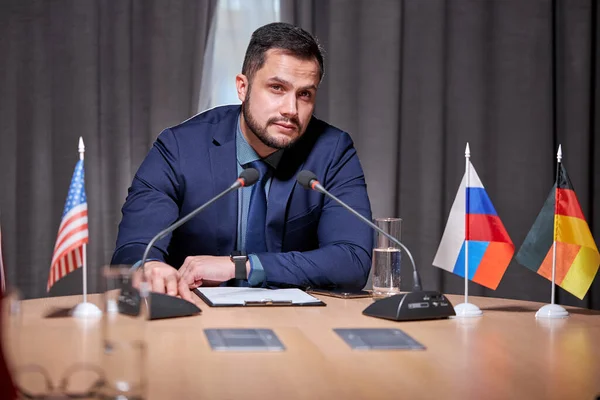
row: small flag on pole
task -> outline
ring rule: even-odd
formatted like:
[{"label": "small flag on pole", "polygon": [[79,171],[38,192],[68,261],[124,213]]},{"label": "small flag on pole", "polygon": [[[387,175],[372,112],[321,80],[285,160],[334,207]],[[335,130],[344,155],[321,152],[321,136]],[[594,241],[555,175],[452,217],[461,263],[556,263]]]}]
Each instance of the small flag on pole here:
[{"label": "small flag on pole", "polygon": [[65,276],[69,273],[83,265],[84,256],[83,251],[83,245],[87,243],[89,238],[88,229],[88,223],[87,202],[84,183],[84,170],[83,159],[76,164],[72,178],[55,245],[47,287],[48,292],[54,283]]},{"label": "small flag on pole", "polygon": [[559,163],[557,180],[519,251],[516,256],[517,262],[551,281],[552,274],[553,242],[556,241],[555,283],[580,299],[584,297],[592,283],[600,265],[600,255],[582,211],[575,192],[563,164]]},{"label": "small flag on pole", "polygon": [[466,187],[467,177],[465,172],[450,213],[433,265],[465,278],[465,240],[469,241],[468,266],[468,279],[491,289],[496,289],[505,272],[514,253],[514,246],[476,172],[468,160],[470,174],[469,179],[469,188]]}]

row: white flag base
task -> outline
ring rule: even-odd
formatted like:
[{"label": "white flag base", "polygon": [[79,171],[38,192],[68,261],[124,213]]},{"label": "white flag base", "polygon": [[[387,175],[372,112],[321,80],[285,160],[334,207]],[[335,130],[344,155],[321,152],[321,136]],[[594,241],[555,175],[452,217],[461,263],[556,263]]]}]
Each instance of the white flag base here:
[{"label": "white flag base", "polygon": [[536,312],[535,317],[538,318],[547,318],[551,319],[566,318],[570,315],[566,310],[566,309],[559,305],[555,304],[547,304],[542,307]]},{"label": "white flag base", "polygon": [[483,314],[481,310],[475,305],[471,303],[462,303],[455,306],[454,308],[456,315],[450,318],[468,318],[479,317]]},{"label": "white flag base", "polygon": [[87,302],[83,302],[74,307],[72,311],[72,316],[79,318],[97,318],[101,316],[102,312],[95,304]]}]

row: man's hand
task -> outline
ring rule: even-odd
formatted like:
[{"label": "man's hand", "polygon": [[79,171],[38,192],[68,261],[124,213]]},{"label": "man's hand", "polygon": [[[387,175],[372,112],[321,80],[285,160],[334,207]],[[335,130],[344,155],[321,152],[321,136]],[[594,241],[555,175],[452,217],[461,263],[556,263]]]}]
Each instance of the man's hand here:
[{"label": "man's hand", "polygon": [[178,293],[178,271],[173,267],[165,263],[157,261],[148,261],[144,267],[144,273],[147,280],[150,284],[152,292],[165,293],[172,296],[176,296]]},{"label": "man's hand", "polygon": [[200,286],[216,286],[223,282],[234,278],[235,274],[235,270],[234,263],[226,256],[188,256],[185,260],[178,272],[179,276],[179,280],[178,287],[180,295],[187,300],[191,299],[191,294],[190,289],[194,289]]}]

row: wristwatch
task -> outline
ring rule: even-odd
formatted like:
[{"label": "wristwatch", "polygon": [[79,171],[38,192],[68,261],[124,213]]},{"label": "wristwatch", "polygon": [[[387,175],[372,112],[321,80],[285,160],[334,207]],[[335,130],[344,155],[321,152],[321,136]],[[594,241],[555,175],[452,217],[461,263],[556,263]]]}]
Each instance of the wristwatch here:
[{"label": "wristwatch", "polygon": [[234,263],[235,269],[235,279],[246,280],[247,278],[247,272],[246,265],[248,258],[245,254],[239,251],[233,251],[230,256],[231,261]]}]

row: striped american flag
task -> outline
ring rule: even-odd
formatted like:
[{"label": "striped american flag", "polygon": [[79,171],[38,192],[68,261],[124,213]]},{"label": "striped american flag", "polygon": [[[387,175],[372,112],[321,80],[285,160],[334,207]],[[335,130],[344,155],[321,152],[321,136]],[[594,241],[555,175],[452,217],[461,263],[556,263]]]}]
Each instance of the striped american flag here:
[{"label": "striped american flag", "polygon": [[47,288],[48,292],[54,283],[69,273],[83,265],[83,245],[89,241],[88,224],[87,202],[84,183],[84,169],[83,160],[80,160],[75,167],[61,222],[59,228],[49,275]]}]

